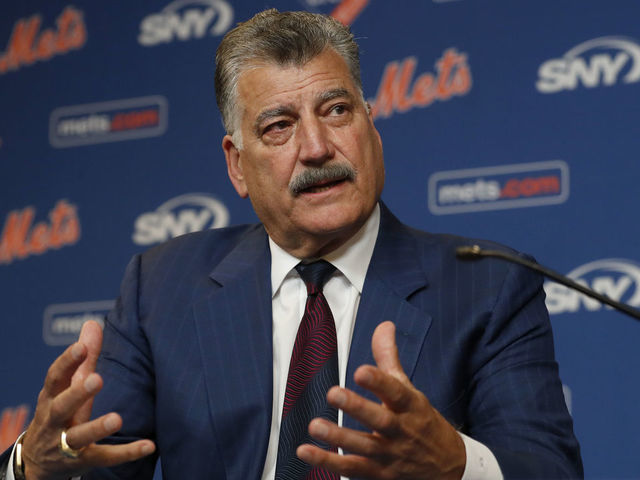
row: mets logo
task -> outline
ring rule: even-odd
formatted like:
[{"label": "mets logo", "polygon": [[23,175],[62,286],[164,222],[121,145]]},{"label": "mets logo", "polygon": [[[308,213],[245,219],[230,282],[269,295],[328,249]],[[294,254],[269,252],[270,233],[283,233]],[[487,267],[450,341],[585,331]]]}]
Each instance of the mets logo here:
[{"label": "mets logo", "polygon": [[48,28],[41,31],[42,19],[41,15],[34,15],[25,19],[19,19],[15,24],[5,52],[0,53],[0,75],[17,70],[24,66],[29,66],[39,61],[46,61],[57,55],[61,55],[82,48],[87,40],[87,31],[82,12],[71,6],[67,6],[56,20],[57,28]]},{"label": "mets logo", "polygon": [[162,135],[166,131],[168,122],[168,102],[164,96],[149,96],[57,108],[51,113],[49,125],[49,138],[52,146],[59,148],[136,139]]},{"label": "mets logo", "polygon": [[[633,307],[640,307],[640,265],[632,261],[624,259],[601,259],[583,265],[571,271],[568,276],[577,282],[589,287],[598,292],[614,300],[625,303]],[[572,313],[584,310],[589,311],[598,311],[604,308],[598,301],[590,298],[576,291],[556,283],[549,281],[544,286],[546,297],[546,304],[550,314]]]},{"label": "mets logo", "polygon": [[80,222],[76,206],[69,203],[65,200],[60,200],[49,214],[49,220],[34,223],[36,211],[34,207],[30,206],[9,212],[0,239],[0,265],[11,263],[15,260],[21,260],[33,255],[40,255],[50,250],[77,243],[81,234]]},{"label": "mets logo", "polygon": [[414,79],[416,69],[418,61],[416,57],[409,57],[400,62],[394,61],[387,64],[375,99],[368,101],[372,106],[372,114],[374,118],[383,117],[389,117],[396,112],[402,113],[417,107],[427,107],[438,101],[447,101],[454,97],[468,94],[472,87],[472,77],[466,54],[459,52],[454,48],[449,48],[443,53],[442,57],[435,62],[436,71],[421,74]]},{"label": "mets logo", "polygon": [[429,211],[437,215],[517,208],[565,203],[569,195],[569,167],[563,160],[552,161],[436,172],[430,176],[428,183]]},{"label": "mets logo", "polygon": [[191,193],[176,197],[162,204],[153,212],[142,213],[135,221],[134,233],[132,238],[134,243],[138,245],[149,245],[162,242],[183,234],[214,228],[229,226],[229,212],[224,204],[209,194],[201,193]]}]

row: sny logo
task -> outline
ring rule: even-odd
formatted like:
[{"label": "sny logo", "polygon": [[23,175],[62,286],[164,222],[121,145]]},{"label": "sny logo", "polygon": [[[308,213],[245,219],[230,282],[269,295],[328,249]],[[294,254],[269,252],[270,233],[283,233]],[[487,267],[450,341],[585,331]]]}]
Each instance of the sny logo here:
[{"label": "sny logo", "polygon": [[76,207],[65,200],[60,200],[49,214],[49,223],[43,221],[33,225],[35,214],[35,208],[30,206],[20,210],[12,211],[8,214],[0,240],[0,264],[9,264],[15,259],[24,259],[32,255],[40,255],[51,249],[58,249],[66,245],[76,244],[80,237],[80,222],[76,211]]},{"label": "sny logo", "polygon": [[51,59],[54,55],[67,53],[72,50],[79,49],[85,45],[87,38],[87,32],[81,11],[76,9],[68,5],[56,21],[58,29],[46,29],[40,32],[42,18],[39,14],[28,18],[18,20],[15,24],[6,51],[0,55],[0,75],[12,70],[17,70],[22,66],[31,65],[37,61],[43,61]]},{"label": "sny logo", "polygon": [[49,137],[51,145],[58,148],[144,138],[162,135],[166,131],[168,122],[168,102],[163,96],[151,96],[56,108],[51,115],[49,125]]},{"label": "sny logo", "polygon": [[[614,300],[626,303],[634,307],[640,307],[640,266],[629,260],[621,259],[601,259],[586,264],[571,271],[568,276],[577,282],[590,288]],[[598,311],[603,307],[600,302],[559,284],[550,281],[545,283],[546,304],[550,314],[558,314],[579,311],[582,307],[588,311]]]},{"label": "sny logo", "polygon": [[640,81],[640,44],[630,39],[622,37],[601,37],[583,43],[566,52],[563,57],[546,61],[540,67],[538,72],[539,78],[536,84],[537,90],[542,93],[555,93],[565,90],[574,90],[581,84],[588,89],[603,85],[610,86],[617,84],[621,78],[624,83],[631,83]]},{"label": "sny logo", "polygon": [[467,54],[459,53],[454,47],[445,51],[443,55],[436,63],[437,74],[423,73],[413,83],[413,78],[417,63],[417,58],[410,57],[401,62],[390,62],[386,67],[375,100],[369,101],[372,105],[372,114],[374,118],[391,116],[394,112],[405,112],[415,107],[427,107],[437,100],[444,101],[448,100],[455,96],[465,95],[471,90],[472,84],[471,71],[467,62]]},{"label": "sny logo", "polygon": [[182,234],[199,231],[209,228],[220,228],[229,225],[229,213],[225,205],[208,194],[198,193],[192,193],[176,197],[162,204],[156,211],[142,214],[135,220],[135,230],[132,240],[138,245],[149,245],[162,242]]},{"label": "sny logo", "polygon": [[565,203],[569,193],[569,169],[566,162],[552,161],[438,172],[431,175],[428,182],[429,208],[432,213],[439,215],[491,210],[506,209]]},{"label": "sny logo", "polygon": [[140,25],[140,33],[137,41],[144,46],[153,46],[163,43],[168,43],[175,40],[186,41],[194,38],[201,39],[208,33],[213,36],[221,36],[228,30],[232,23],[233,17],[233,10],[226,0],[175,0],[164,8],[161,12],[149,15],[143,19]]}]

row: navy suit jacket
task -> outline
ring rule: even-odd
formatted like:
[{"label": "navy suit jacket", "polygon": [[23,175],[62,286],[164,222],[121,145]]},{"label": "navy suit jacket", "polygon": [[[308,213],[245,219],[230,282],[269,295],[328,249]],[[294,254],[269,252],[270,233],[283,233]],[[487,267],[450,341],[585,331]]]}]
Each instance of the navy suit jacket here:
[{"label": "navy suit jacket", "polygon": [[[201,232],[180,237],[134,258],[128,266],[117,305],[106,321],[103,351],[98,368],[106,385],[94,404],[94,416],[115,410],[122,414],[125,426],[114,442],[150,437],[157,442],[164,478],[259,479],[263,470],[270,431],[272,404],[272,326],[269,247],[266,233],[261,224]],[[579,449],[565,404],[554,355],[552,335],[540,277],[517,266],[489,259],[473,262],[459,261],[454,248],[470,241],[459,237],[428,234],[404,226],[382,205],[380,230],[362,292],[347,367],[347,387],[372,399],[353,382],[353,371],[363,363],[374,364],[370,346],[373,329],[385,319],[395,322],[401,363],[413,383],[455,427],[492,449],[506,478],[572,478],[583,477]],[[155,457],[111,469],[95,471],[83,478],[151,478]],[[344,426],[363,428],[345,415]],[[484,242],[484,247],[503,248]]]}]

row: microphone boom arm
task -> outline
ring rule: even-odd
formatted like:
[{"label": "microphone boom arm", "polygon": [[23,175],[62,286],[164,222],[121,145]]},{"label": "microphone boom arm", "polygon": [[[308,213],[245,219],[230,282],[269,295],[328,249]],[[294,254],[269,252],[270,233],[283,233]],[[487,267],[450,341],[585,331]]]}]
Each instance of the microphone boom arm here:
[{"label": "microphone boom arm", "polygon": [[611,299],[567,277],[537,263],[503,251],[483,249],[477,245],[472,246],[462,246],[456,248],[456,254],[459,258],[471,260],[477,259],[483,257],[491,257],[498,258],[521,265],[538,272],[551,279],[567,287],[578,291],[605,304],[610,306],[615,309],[623,312],[635,319],[640,321],[640,311],[626,304]]}]

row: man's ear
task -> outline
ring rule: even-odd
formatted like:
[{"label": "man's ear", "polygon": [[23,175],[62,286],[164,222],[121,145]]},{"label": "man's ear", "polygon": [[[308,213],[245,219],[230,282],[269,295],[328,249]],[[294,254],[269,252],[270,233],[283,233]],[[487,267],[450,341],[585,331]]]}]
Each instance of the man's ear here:
[{"label": "man's ear", "polygon": [[230,135],[225,135],[222,141],[222,147],[224,152],[227,165],[228,175],[233,185],[240,197],[247,198],[248,192],[242,169],[242,165],[240,157],[240,151],[236,148]]}]

